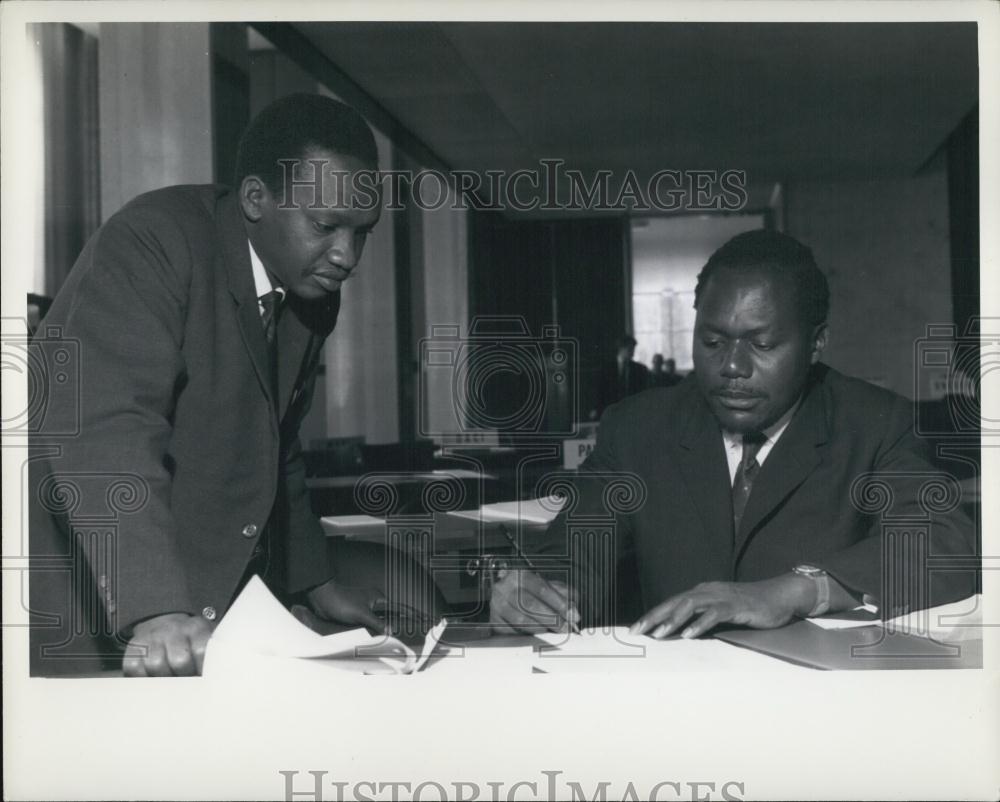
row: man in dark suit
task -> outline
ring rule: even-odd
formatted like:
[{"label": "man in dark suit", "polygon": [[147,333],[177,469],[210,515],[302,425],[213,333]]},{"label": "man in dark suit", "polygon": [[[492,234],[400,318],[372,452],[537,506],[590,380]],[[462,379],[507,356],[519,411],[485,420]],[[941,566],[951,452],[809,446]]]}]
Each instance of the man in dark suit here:
[{"label": "man in dark suit", "polygon": [[650,387],[650,374],[646,366],[633,359],[637,343],[636,339],[630,334],[625,334],[621,340],[614,362],[607,364],[601,373],[598,391],[597,406],[590,416],[599,417],[608,406]]},{"label": "man in dark suit", "polygon": [[676,361],[672,358],[664,360],[663,355],[658,353],[653,355],[652,364],[652,369],[650,375],[650,386],[655,387],[671,387],[681,382],[683,377],[676,372]]},{"label": "man in dark suit", "polygon": [[139,196],[110,218],[85,247],[45,320],[44,330],[79,344],[79,396],[49,392],[45,418],[33,443],[30,536],[31,542],[32,672],[48,674],[121,664],[127,676],[199,674],[206,643],[216,623],[250,575],[260,574],[280,597],[327,621],[383,629],[372,608],[378,593],[370,587],[355,587],[335,558],[331,568],[326,537],[310,509],[297,430],[311,400],[321,348],[337,319],[341,287],[354,270],[382,208],[374,179],[361,191],[355,177],[377,170],[377,150],[371,130],[353,109],[320,95],[293,95],[276,101],[255,119],[240,142],[235,190],[220,186],[174,186]]},{"label": "man in dark suit", "polygon": [[[570,585],[527,572],[511,572],[495,584],[491,617],[500,631],[564,627],[567,623],[630,622],[634,631],[662,638],[677,632],[695,638],[721,622],[769,629],[803,617],[852,608],[865,599],[878,605],[884,616],[954,600],[975,593],[975,541],[973,523],[960,511],[958,484],[934,469],[913,431],[911,403],[893,393],[843,375],[819,362],[827,337],[828,287],[808,248],[777,232],[755,231],[736,236],[712,256],[698,277],[692,375],[675,388],[650,390],[611,407],[601,421],[595,449],[576,478],[576,494],[553,524],[571,559]],[[614,566],[628,556],[635,562],[634,613],[614,609]],[[884,535],[880,513],[908,521],[909,534]],[[630,488],[613,510],[615,482]]]}]

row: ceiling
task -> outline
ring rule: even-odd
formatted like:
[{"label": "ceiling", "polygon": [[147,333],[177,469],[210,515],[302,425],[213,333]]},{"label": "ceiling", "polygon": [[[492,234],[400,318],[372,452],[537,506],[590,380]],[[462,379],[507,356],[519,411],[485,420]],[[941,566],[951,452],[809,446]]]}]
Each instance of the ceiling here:
[{"label": "ceiling", "polygon": [[977,31],[974,23],[809,24],[795,23],[294,23],[301,33],[449,167],[469,170],[535,168],[541,158],[560,158],[581,171],[631,169],[643,177],[662,169],[746,169],[749,183],[914,174],[978,100]]}]

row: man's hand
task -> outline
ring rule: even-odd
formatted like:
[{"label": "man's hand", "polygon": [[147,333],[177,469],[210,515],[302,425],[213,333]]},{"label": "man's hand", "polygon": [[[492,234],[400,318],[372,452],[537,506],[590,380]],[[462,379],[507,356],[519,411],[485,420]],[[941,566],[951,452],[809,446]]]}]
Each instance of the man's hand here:
[{"label": "man's hand", "polygon": [[815,603],[816,590],[811,579],[789,574],[771,579],[755,582],[708,582],[699,584],[690,590],[672,597],[645,613],[629,630],[632,634],[647,634],[654,638],[665,638],[684,626],[681,636],[687,638],[697,638],[719,623],[731,623],[764,629],[782,626],[796,616],[805,615]]},{"label": "man's hand", "polygon": [[135,626],[123,659],[123,672],[126,677],[166,676],[192,676],[201,674],[206,646],[214,627],[202,617],[179,613],[171,613],[158,616],[141,622]]},{"label": "man's hand", "polygon": [[355,626],[363,626],[382,634],[387,634],[385,622],[376,615],[374,611],[380,603],[384,603],[384,595],[375,589],[348,587],[332,579],[308,591],[307,598],[312,611],[321,618],[341,624]]},{"label": "man's hand", "polygon": [[493,586],[490,609],[490,619],[494,632],[501,634],[526,633],[545,631],[564,631],[579,624],[580,616],[577,607],[577,600],[564,583],[556,581],[547,581],[532,571],[502,569],[498,572],[497,579]]}]

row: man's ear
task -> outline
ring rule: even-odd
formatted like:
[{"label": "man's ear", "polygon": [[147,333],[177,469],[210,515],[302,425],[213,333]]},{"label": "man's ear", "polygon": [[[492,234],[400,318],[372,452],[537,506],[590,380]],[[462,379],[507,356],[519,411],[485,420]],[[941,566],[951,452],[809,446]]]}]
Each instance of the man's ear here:
[{"label": "man's ear", "polygon": [[239,189],[239,200],[242,211],[247,220],[254,223],[258,222],[263,216],[266,208],[273,203],[270,191],[261,179],[254,175],[247,175],[241,182]]},{"label": "man's ear", "polygon": [[824,322],[813,329],[812,340],[813,345],[810,362],[814,364],[820,360],[823,351],[827,345],[828,337],[828,325]]}]

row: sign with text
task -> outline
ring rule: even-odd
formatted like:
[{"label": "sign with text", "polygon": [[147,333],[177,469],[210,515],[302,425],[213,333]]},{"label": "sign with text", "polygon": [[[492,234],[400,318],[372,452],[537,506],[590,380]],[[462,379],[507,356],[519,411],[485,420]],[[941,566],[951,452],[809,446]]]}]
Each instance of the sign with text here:
[{"label": "sign with text", "polygon": [[568,439],[563,441],[563,467],[567,470],[574,470],[579,467],[595,447],[596,443],[596,438],[587,438],[583,439]]}]

